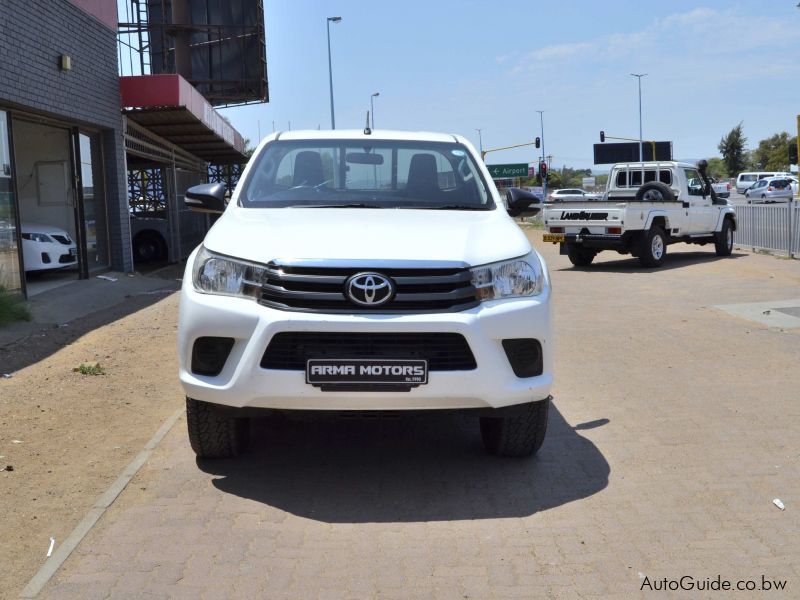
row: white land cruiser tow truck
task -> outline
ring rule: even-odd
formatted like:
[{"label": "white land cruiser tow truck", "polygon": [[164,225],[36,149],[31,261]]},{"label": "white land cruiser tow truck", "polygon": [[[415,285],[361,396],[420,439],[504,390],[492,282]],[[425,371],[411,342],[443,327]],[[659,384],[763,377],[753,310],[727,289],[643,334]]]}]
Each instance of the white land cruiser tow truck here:
[{"label": "white land cruiser tow truck", "polygon": [[733,246],[733,233],[737,226],[735,210],[727,201],[718,197],[706,172],[706,160],[696,164],[663,162],[652,162],[615,164],[611,169],[605,194],[601,202],[562,202],[557,205],[546,205],[543,212],[545,228],[544,242],[560,243],[560,254],[566,254],[574,266],[588,266],[601,250],[611,250],[638,257],[643,266],[658,267],[663,263],[668,245],[672,243],[713,244],[718,256],[730,256]]},{"label": "white land cruiser tow truck", "polygon": [[529,193],[513,188],[504,203],[479,155],[466,139],[453,135],[363,130],[295,131],[273,134],[258,146],[226,207],[222,184],[205,184],[186,191],[186,203],[195,209],[223,213],[188,260],[181,294],[178,331],[179,375],[186,397],[189,441],[199,457],[231,457],[241,452],[248,438],[248,418],[274,411],[394,411],[467,410],[479,417],[484,446],[493,455],[520,456],[535,454],[545,437],[553,369],[549,275],[545,263],[510,216],[539,213],[538,199]]}]

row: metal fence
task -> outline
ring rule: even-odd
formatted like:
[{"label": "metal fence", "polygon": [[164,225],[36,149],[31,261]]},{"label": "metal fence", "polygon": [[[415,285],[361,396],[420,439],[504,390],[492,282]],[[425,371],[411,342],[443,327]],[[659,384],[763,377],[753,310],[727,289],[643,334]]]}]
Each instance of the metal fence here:
[{"label": "metal fence", "polygon": [[744,247],[777,251],[786,253],[794,258],[800,254],[800,205],[797,201],[786,204],[776,205],[737,205],[736,209],[738,226],[734,236],[734,244]]}]

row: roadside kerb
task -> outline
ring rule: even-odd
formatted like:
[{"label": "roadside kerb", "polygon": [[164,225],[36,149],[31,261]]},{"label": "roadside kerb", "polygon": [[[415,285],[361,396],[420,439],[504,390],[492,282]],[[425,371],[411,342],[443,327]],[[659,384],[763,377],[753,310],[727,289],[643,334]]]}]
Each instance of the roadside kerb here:
[{"label": "roadside kerb", "polygon": [[49,558],[29,582],[20,594],[20,598],[30,599],[36,597],[73,551],[86,536],[149,458],[153,451],[182,415],[185,409],[181,407],[166,420],[149,441],[108,489],[98,499],[83,519]]}]

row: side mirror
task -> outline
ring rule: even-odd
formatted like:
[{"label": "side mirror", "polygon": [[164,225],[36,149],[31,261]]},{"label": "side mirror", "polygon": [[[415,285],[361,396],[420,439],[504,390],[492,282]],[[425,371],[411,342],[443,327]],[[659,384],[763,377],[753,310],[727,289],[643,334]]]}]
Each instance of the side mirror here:
[{"label": "side mirror", "polygon": [[195,186],[187,190],[185,194],[185,202],[189,209],[197,212],[214,213],[220,213],[224,212],[226,205],[225,197],[226,191],[224,184],[220,183],[208,183]]},{"label": "side mirror", "polygon": [[531,192],[518,188],[509,188],[507,192],[507,210],[509,215],[513,217],[522,216],[533,216],[537,214],[541,211],[541,202],[540,198]]}]

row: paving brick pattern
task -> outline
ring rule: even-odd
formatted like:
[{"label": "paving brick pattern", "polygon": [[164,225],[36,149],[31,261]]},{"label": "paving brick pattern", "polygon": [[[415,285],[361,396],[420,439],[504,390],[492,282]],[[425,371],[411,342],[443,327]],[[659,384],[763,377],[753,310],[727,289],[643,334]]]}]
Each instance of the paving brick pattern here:
[{"label": "paving brick pattern", "polygon": [[[639,594],[643,578],[748,579],[787,579],[787,591],[764,597],[798,597],[800,588],[800,409],[797,401],[800,331],[770,329],[715,310],[712,305],[785,298],[800,279],[800,265],[773,265],[771,257],[745,256],[720,261],[705,252],[671,256],[666,268],[654,273],[612,256],[589,272],[571,269],[547,246],[556,293],[558,343],[556,399],[545,444],[534,460],[502,460],[483,455],[476,422],[462,416],[294,421],[276,418],[254,423],[252,449],[239,461],[196,461],[186,441],[185,421],[180,421],[122,496],[64,565],[43,595],[48,598],[435,598],[628,598]],[[785,501],[785,512],[771,504],[776,496]],[[611,318],[622,305],[625,319]]]}]

